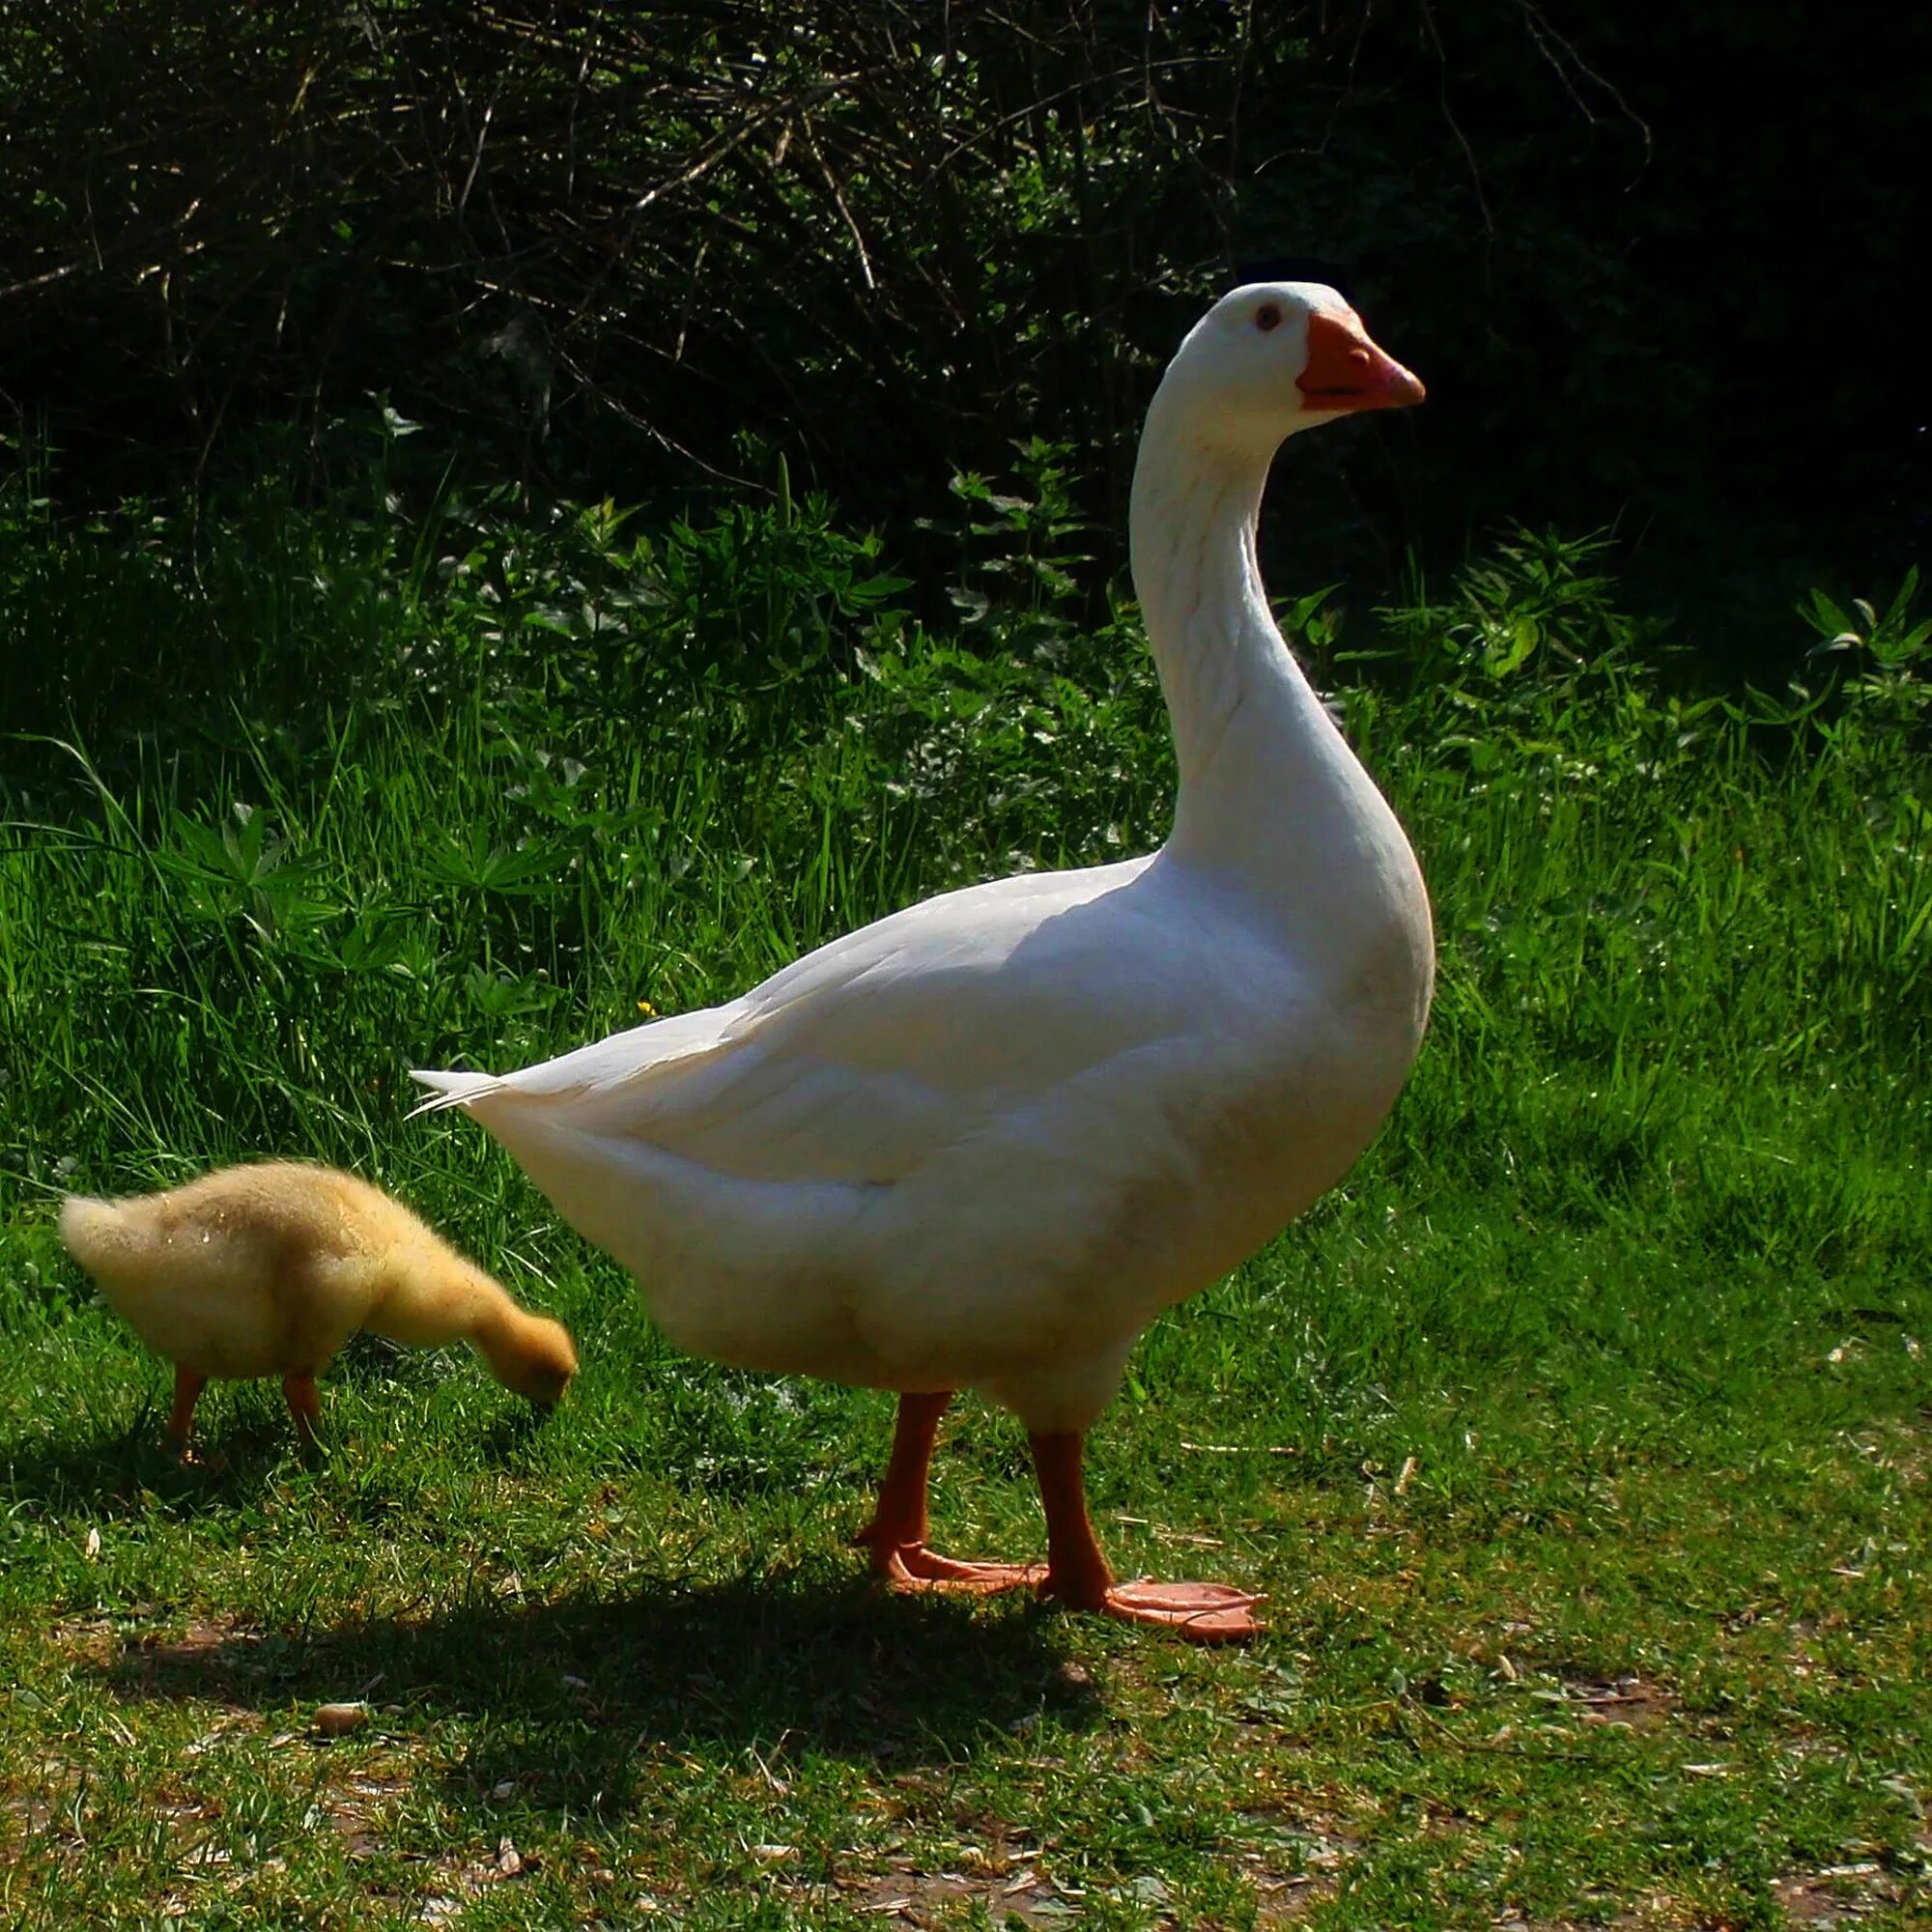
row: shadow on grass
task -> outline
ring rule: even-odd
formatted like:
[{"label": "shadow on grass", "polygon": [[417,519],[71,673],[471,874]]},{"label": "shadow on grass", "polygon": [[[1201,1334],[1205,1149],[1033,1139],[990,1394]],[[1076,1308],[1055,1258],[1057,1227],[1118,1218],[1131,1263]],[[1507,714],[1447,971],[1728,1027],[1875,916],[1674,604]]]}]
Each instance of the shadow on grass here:
[{"label": "shadow on grass", "polygon": [[630,1596],[586,1593],[539,1605],[482,1601],[411,1620],[389,1619],[271,1634],[210,1627],[179,1640],[130,1642],[99,1674],[124,1699],[200,1700],[267,1712],[367,1694],[379,1727],[405,1732],[455,1719],[474,1725],[465,1755],[446,1772],[459,1804],[513,1778],[530,1803],[579,1812],[625,1805],[639,1761],[666,1743],[701,1751],[813,1749],[897,1766],[955,1760],[1044,1712],[1083,1728],[1103,1715],[1092,1685],[1065,1672],[1042,1615],[980,1617],[959,1602],[884,1596],[867,1587],[783,1579],[684,1588],[639,1584]]},{"label": "shadow on grass", "polygon": [[[77,1512],[112,1515],[158,1504],[177,1520],[256,1504],[272,1487],[303,1471],[318,1472],[346,1448],[357,1426],[380,1434],[405,1426],[402,1411],[357,1414],[327,1382],[323,1387],[323,1445],[314,1453],[303,1452],[274,1382],[266,1381],[212,1384],[197,1415],[190,1463],[182,1464],[164,1439],[167,1406],[144,1396],[128,1421],[98,1422],[86,1431],[0,1443],[0,1501],[23,1502],[55,1515]],[[493,1393],[480,1400],[495,1406],[471,1431],[481,1462],[500,1467],[522,1467],[554,1423],[553,1409]]]},{"label": "shadow on grass", "polygon": [[237,1417],[216,1431],[197,1432],[194,1463],[185,1466],[162,1440],[163,1411],[143,1406],[130,1425],[102,1429],[77,1441],[71,1436],[0,1448],[0,1500],[27,1502],[51,1515],[85,1512],[107,1517],[159,1507],[177,1519],[229,1511],[258,1502],[274,1482],[301,1464],[287,1417]]}]

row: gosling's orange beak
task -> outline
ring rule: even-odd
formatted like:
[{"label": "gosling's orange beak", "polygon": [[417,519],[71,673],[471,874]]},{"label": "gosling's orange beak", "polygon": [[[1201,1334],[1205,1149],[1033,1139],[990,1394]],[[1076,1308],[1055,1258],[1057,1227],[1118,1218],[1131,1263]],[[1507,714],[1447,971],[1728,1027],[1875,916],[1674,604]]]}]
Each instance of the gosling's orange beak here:
[{"label": "gosling's orange beak", "polygon": [[1423,402],[1426,392],[1419,379],[1374,345],[1353,314],[1344,317],[1319,310],[1309,318],[1307,365],[1296,382],[1308,410],[1337,412],[1406,407]]}]

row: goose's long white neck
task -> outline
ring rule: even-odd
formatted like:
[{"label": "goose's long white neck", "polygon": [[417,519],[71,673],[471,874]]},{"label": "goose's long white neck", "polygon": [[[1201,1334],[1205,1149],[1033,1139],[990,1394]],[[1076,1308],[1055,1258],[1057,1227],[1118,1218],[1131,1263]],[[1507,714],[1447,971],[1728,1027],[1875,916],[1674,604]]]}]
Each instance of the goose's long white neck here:
[{"label": "goose's long white neck", "polygon": [[1428,914],[1418,868],[1402,830],[1286,646],[1268,610],[1256,556],[1256,524],[1272,447],[1231,449],[1201,436],[1181,399],[1157,393],[1142,439],[1131,501],[1131,567],[1175,735],[1180,784],[1168,856],[1238,888],[1263,915],[1293,926],[1310,947],[1337,960],[1405,930],[1427,994]]}]

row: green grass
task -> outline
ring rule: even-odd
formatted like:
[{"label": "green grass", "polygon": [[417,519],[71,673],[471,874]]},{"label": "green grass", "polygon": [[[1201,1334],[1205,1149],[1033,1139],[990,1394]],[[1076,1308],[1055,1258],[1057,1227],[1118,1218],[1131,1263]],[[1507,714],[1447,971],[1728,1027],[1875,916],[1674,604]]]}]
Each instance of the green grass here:
[{"label": "green grass", "polygon": [[[1927,1452],[1932,1449],[1932,1087],[1926,1077],[1932,850],[1919,663],[1903,611],[1861,615],[1863,654],[1808,724],[1670,694],[1654,639],[1620,617],[1586,548],[1520,541],[1429,602],[1339,631],[1320,598],[1287,612],[1312,657],[1371,641],[1398,654],[1349,678],[1350,726],[1411,826],[1435,895],[1443,972],[1432,1037],[1392,1126],[1343,1187],[1232,1279],[1156,1325],[1092,1446],[1094,1512],[1122,1569],[1234,1578],[1268,1593],[1263,1641],[1215,1655],[1009,1601],[973,1607],[875,1597],[850,1548],[891,1432],[884,1397],[738,1376],[674,1354],[649,1328],[639,1297],[464,1122],[406,1122],[408,1065],[519,1064],[629,1020],[726,996],[822,938],[968,876],[1110,857],[1159,838],[1172,777],[1131,611],[1091,633],[1066,623],[1020,511],[998,561],[1030,600],[940,640],[910,621],[879,561],[810,505],[633,541],[607,515],[521,532],[448,504],[423,524],[264,510],[191,551],[177,526],[0,532],[0,648],[65,741],[14,744],[0,849],[0,1914],[9,1925],[1215,1926],[1918,1924],[1931,1910]],[[268,1152],[335,1159],[398,1189],[580,1337],[580,1383],[541,1425],[464,1357],[355,1344],[324,1384],[329,1455],[304,1467],[269,1387],[217,1388],[203,1405],[210,1467],[177,1470],[157,1451],[166,1376],[94,1302],[52,1234],[58,1188],[131,1189]],[[937,1472],[940,1547],[1006,1555],[1042,1543],[1017,1425],[963,1404]],[[325,1739],[317,1707],[360,1698],[367,1725]]]}]

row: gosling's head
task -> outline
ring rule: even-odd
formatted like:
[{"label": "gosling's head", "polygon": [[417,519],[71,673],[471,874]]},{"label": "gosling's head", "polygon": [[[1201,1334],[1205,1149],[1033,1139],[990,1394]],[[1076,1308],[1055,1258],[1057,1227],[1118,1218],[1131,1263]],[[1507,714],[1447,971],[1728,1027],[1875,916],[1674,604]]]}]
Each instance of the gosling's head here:
[{"label": "gosling's head", "polygon": [[487,1351],[491,1372],[503,1386],[532,1402],[550,1406],[559,1401],[578,1369],[578,1355],[571,1336],[561,1323],[550,1318],[526,1314],[504,1332]]}]

